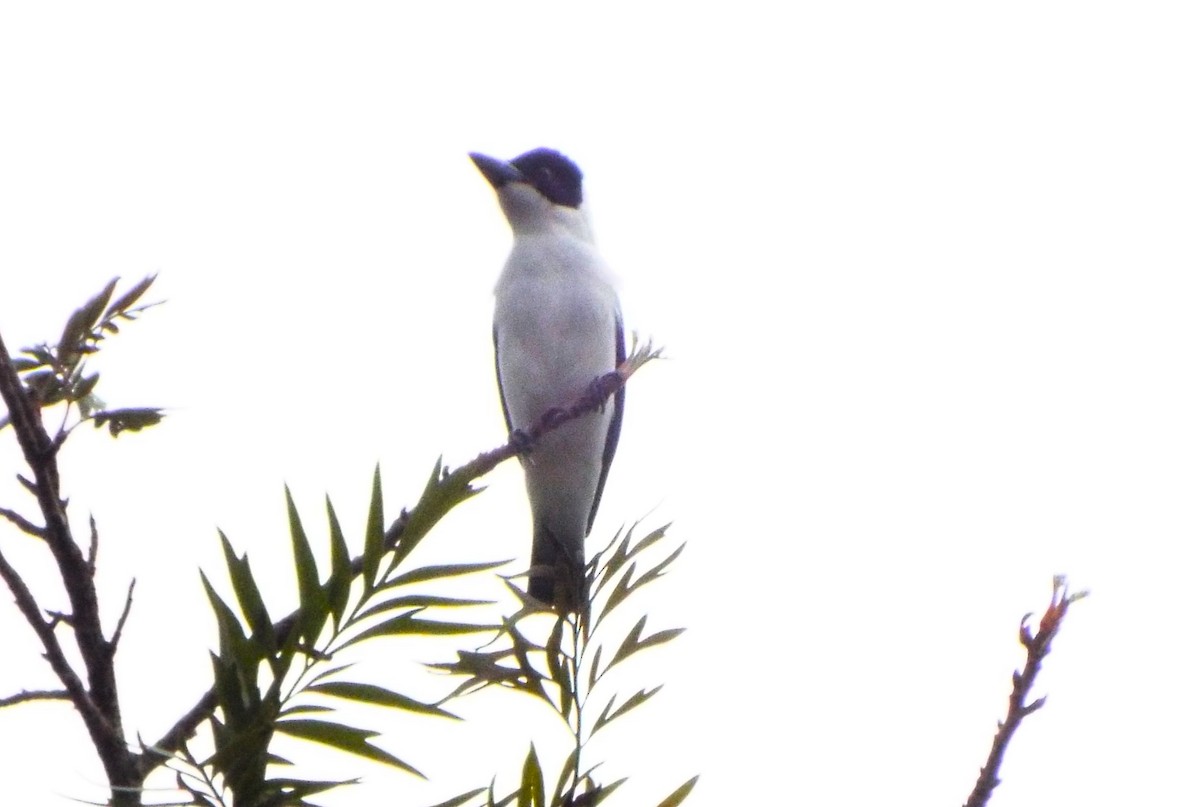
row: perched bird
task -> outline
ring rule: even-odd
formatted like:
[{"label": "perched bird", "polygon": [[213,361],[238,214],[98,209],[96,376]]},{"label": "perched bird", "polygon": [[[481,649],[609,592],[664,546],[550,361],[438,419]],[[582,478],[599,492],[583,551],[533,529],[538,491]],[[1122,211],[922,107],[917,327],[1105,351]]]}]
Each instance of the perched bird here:
[{"label": "perched bird", "polygon": [[[626,358],[622,318],[612,276],[596,249],[583,201],[581,171],[571,160],[556,151],[540,147],[508,162],[472,152],[469,156],[494,189],[514,235],[512,249],[495,288],[494,342],[496,368],[504,413],[510,432],[528,430],[549,410],[573,404],[596,378],[612,371]],[[521,460],[533,519],[533,544],[528,594],[564,613],[581,611],[586,603],[584,539],[593,524],[620,432],[624,401],[623,388],[602,411],[588,413],[545,435]]]}]

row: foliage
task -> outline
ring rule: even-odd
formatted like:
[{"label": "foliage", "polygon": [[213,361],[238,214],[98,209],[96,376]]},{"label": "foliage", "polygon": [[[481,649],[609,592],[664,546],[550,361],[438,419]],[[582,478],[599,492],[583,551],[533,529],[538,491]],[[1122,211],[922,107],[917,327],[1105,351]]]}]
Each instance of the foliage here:
[{"label": "foliage", "polygon": [[[111,299],[119,279],[113,278],[103,290],[78,309],[69,318],[56,345],[43,343],[21,350],[22,355],[12,359],[12,365],[18,372],[30,398],[38,409],[61,404],[77,408],[80,422],[91,421],[98,428],[107,425],[111,435],[116,436],[125,431],[137,431],[160,422],[163,416],[161,409],[144,407],[108,409],[94,391],[99,380],[99,373],[88,371],[86,359],[96,353],[107,336],[119,334],[119,322],[134,321],[141,313],[159,303],[136,305],[156,278],[149,275],[116,299]],[[67,420],[65,416],[54,442],[61,443],[67,432]],[[7,425],[10,420],[6,417],[0,421],[0,429]]]},{"label": "foliage", "polygon": [[[516,614],[505,619],[491,645],[497,649],[459,652],[458,661],[430,666],[465,679],[446,700],[493,686],[528,693],[556,713],[573,737],[573,746],[562,762],[553,789],[545,790],[548,778],[533,746],[529,750],[516,789],[497,800],[493,785],[461,794],[437,806],[464,805],[480,796],[479,805],[535,805],[539,807],[567,807],[599,804],[619,788],[624,778],[601,785],[595,776],[596,767],[583,765],[584,750],[591,737],[647,702],[662,689],[660,685],[623,695],[613,692],[600,708],[596,696],[611,670],[643,650],[670,642],[684,631],[676,627],[644,635],[648,617],[644,613],[624,634],[608,658],[604,657],[605,641],[623,632],[612,633],[613,620],[634,593],[663,576],[685,547],[682,543],[638,574],[638,564],[648,550],[658,548],[667,531],[667,525],[654,530],[634,542],[635,526],[617,534],[589,563],[586,570],[588,605],[579,613],[555,614],[547,631],[546,620],[548,609],[509,581],[510,590],[524,604]],[[692,778],[658,805],[665,807],[681,803],[696,782]]]},{"label": "foliage", "polygon": [[[450,510],[480,492],[473,481],[566,422],[600,406],[639,368],[659,354],[651,345],[636,350],[620,368],[598,379],[578,401],[550,410],[532,430],[452,471],[438,461],[418,502],[385,529],[382,481],[376,468],[359,556],[353,557],[332,504],[326,500],[328,575],[322,579],[316,558],[320,551],[302,523],[289,491],[285,496],[298,608],[283,618],[274,618],[249,561],[222,532],[220,538],[233,596],[224,598],[206,575],[200,577],[218,624],[218,650],[212,653],[213,687],[157,741],[130,747],[123,729],[113,660],[133,598],[132,584],[115,631],[107,637],[100,624],[94,565],[100,535],[93,519],[86,556],[74,538],[59,489],[58,451],[76,425],[90,421],[115,436],[159,423],[163,411],[150,407],[108,408],[94,393],[100,376],[85,365],[104,340],[154,304],[136,305],[155,280],[149,276],[115,299],[116,279],[71,315],[57,343],[34,345],[12,360],[0,339],[0,392],[10,412],[0,426],[12,424],[33,478],[20,478],[35,496],[45,527],[9,508],[0,508],[0,517],[49,545],[71,600],[72,613],[47,619],[34,594],[0,550],[0,573],[44,647],[44,655],[65,689],[27,692],[0,699],[0,707],[46,699],[70,700],[86,723],[109,780],[114,805],[139,805],[145,777],[165,765],[175,771],[177,785],[190,804],[265,807],[314,804],[309,799],[347,782],[281,775],[291,764],[271,749],[277,735],[302,739],[421,775],[412,765],[372,742],[378,733],[340,721],[334,703],[352,702],[457,720],[444,706],[451,699],[492,684],[536,690],[572,730],[575,742],[547,802],[554,805],[598,804],[624,781],[600,785],[580,766],[586,739],[652,698],[661,688],[642,689],[618,703],[614,694],[599,715],[584,711],[594,690],[614,667],[641,650],[670,641],[679,629],[644,635],[645,616],[628,632],[607,661],[594,631],[635,591],[663,574],[682,546],[635,579],[636,557],[662,539],[666,528],[653,531],[630,548],[633,530],[611,543],[589,566],[593,609],[556,622],[542,645],[526,639],[527,626],[544,619],[541,607],[509,582],[522,607],[513,616],[459,621],[444,618],[445,613],[497,605],[490,601],[444,596],[426,588],[451,578],[493,571],[508,561],[408,567],[408,556]],[[339,653],[370,640],[467,635],[491,633],[508,651],[461,651],[457,663],[431,665],[469,679],[440,702],[428,703],[370,682],[353,680]],[[515,792],[496,803],[489,787],[488,803],[547,804],[546,779],[532,746]],[[74,632],[87,676],[78,673],[55,635],[59,624]],[[45,411],[61,403],[65,412],[52,438],[43,425]],[[211,728],[210,754],[194,750],[196,731],[205,723]],[[681,803],[696,781],[691,779],[661,803],[663,807]],[[476,790],[453,803],[464,803],[486,791]],[[539,654],[546,664],[540,671],[530,658]],[[487,657],[492,666],[470,666]]]}]

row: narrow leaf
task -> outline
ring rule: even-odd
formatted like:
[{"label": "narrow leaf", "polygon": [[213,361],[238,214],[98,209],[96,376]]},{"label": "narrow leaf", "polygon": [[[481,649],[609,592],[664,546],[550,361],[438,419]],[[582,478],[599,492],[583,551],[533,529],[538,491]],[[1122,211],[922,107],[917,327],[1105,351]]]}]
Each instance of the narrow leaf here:
[{"label": "narrow leaf", "polygon": [[320,694],[419,713],[455,719],[461,719],[455,715],[434,705],[423,703],[405,695],[375,685],[351,682],[327,682],[309,686],[307,691]]},{"label": "narrow leaf", "polygon": [[483,793],[487,792],[488,788],[477,788],[454,797],[446,801],[430,806],[433,807],[460,807]]},{"label": "narrow leaf", "polygon": [[363,556],[363,575],[365,586],[364,598],[374,591],[379,566],[385,550],[384,543],[385,538],[381,473],[378,464],[374,471],[371,497],[369,505]]},{"label": "narrow leaf", "polygon": [[378,735],[377,733],[340,724],[311,719],[281,720],[276,723],[276,730],[281,733],[318,743],[368,759],[391,765],[420,777],[425,778],[418,770],[386,751],[369,743],[368,740]]},{"label": "narrow leaf", "polygon": [[498,568],[513,562],[510,560],[463,564],[433,565],[419,568],[396,576],[379,587],[381,589],[392,588],[430,580],[454,577]]},{"label": "narrow leaf", "polygon": [[341,645],[342,648],[379,636],[402,635],[417,635],[438,636],[457,635],[496,631],[500,626],[492,624],[478,624],[436,621],[419,619],[414,616],[415,611],[410,611],[385,620],[352,637]]},{"label": "narrow leaf", "polygon": [[156,275],[149,275],[140,281],[111,304],[104,313],[106,319],[126,311],[147,291],[156,279]]},{"label": "narrow leaf", "polygon": [[331,570],[328,586],[328,599],[335,626],[339,625],[348,603],[352,578],[351,563],[348,546],[330,499],[327,495],[326,505],[330,534]]},{"label": "narrow leaf", "polygon": [[401,541],[391,562],[389,571],[394,570],[398,565],[419,543],[424,537],[451,509],[480,492],[481,489],[472,487],[470,479],[462,475],[447,473],[441,458],[439,458],[421,496],[408,515]]},{"label": "narrow leaf", "polygon": [[322,585],[312,549],[304,530],[290,490],[285,485],[285,494],[294,559],[299,601],[299,635],[302,641],[306,640],[310,644],[315,643],[328,613],[328,605]]},{"label": "narrow leaf", "polygon": [[615,694],[608,703],[593,727],[592,734],[594,735],[607,724],[612,722],[621,716],[631,711],[647,701],[663,688],[661,684],[649,690],[643,689],[626,700],[618,707],[610,713],[610,709],[615,701]]},{"label": "narrow leaf", "polygon": [[159,423],[164,417],[163,410],[156,408],[146,408],[128,408],[97,411],[91,415],[94,427],[99,428],[107,423],[111,436],[116,437],[126,431],[136,432]]},{"label": "narrow leaf", "polygon": [[545,807],[544,782],[542,772],[532,743],[524,764],[517,803],[519,807]]},{"label": "narrow leaf", "polygon": [[690,793],[698,781],[699,777],[698,775],[687,781],[660,803],[656,807],[678,807]]},{"label": "narrow leaf", "polygon": [[430,595],[406,595],[396,598],[379,602],[356,615],[356,622],[379,614],[401,609],[442,607],[446,608],[465,607],[494,604],[494,601],[455,598]]},{"label": "narrow leaf", "polygon": [[239,559],[225,533],[218,531],[229,574],[240,608],[251,628],[255,640],[262,645],[265,654],[274,654],[277,650],[273,625],[257,584],[253,577],[248,558],[244,555]]}]

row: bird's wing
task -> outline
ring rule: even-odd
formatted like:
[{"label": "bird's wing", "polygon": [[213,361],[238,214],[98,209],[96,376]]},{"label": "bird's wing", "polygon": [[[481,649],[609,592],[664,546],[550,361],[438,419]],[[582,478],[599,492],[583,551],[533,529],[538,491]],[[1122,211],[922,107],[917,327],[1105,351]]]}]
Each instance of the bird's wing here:
[{"label": "bird's wing", "polygon": [[513,431],[513,425],[503,388],[503,383],[500,368],[500,353],[498,339],[498,329],[494,326],[493,331],[493,335],[497,383],[500,394],[501,404],[510,437]]},{"label": "bird's wing", "polygon": [[[609,469],[615,453],[621,429],[624,404],[625,389],[623,385],[613,395],[613,412],[609,425],[602,457],[602,463],[593,503],[587,524],[587,530],[590,531],[599,506]],[[626,360],[626,350],[622,318],[619,309],[615,314],[615,350],[616,360],[614,369]]]}]

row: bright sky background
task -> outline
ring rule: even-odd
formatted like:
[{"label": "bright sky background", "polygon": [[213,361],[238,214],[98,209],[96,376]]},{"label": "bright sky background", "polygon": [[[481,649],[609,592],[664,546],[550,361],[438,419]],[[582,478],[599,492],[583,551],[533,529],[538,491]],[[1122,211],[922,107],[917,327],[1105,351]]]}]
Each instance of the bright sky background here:
[{"label": "bright sky background", "polygon": [[[581,164],[601,248],[621,277],[627,326],[665,345],[670,355],[632,380],[622,438],[594,540],[640,517],[690,545],[676,571],[647,596],[652,629],[686,625],[684,638],[629,667],[625,687],[668,686],[596,750],[606,778],[634,777],[613,804],[650,805],[699,772],[692,804],[962,804],[984,759],[1021,655],[1018,619],[1046,606],[1054,573],[1093,593],[1071,614],[1037,687],[1049,702],[1016,737],[993,806],[1169,803],[1194,790],[1200,710],[1196,588],[1200,469],[1200,242],[1200,16],[1193,3],[1041,3],[571,4],[4,4],[0,17],[0,329],[11,348],[56,337],[69,312],[113,277],[160,276],[151,297],[169,300],[110,344],[96,363],[109,404],[169,406],[163,426],[115,442],[91,430],[74,435],[64,458],[65,486],[81,536],[90,510],[101,528],[102,588],[111,625],[132,575],[139,586],[119,658],[128,730],[154,739],[205,690],[215,635],[196,569],[222,579],[218,525],[269,580],[276,612],[293,605],[282,484],[289,483],[314,533],[328,491],[351,535],[360,533],[373,464],[382,462],[389,516],[414,500],[439,454],[456,465],[505,438],[492,372],[491,291],[510,239],[492,192],[465,156],[470,149],[508,158],[537,145],[558,147]],[[383,745],[429,773],[431,783],[323,752],[311,775],[361,775],[365,783],[327,800],[334,805],[433,803],[498,775],[509,786],[530,740],[558,760],[568,741],[534,703],[512,695],[462,703],[465,725],[371,713]],[[65,704],[32,704],[0,712],[4,803],[57,806],[103,795],[101,771],[78,720]],[[530,526],[518,467],[509,463],[421,549],[421,563],[527,557]],[[0,695],[54,684],[8,595],[0,599]],[[422,645],[391,643],[367,666],[384,683],[433,698],[448,685],[417,667],[438,658]],[[11,432],[0,433],[0,502],[31,508],[15,487]],[[11,529],[0,529],[4,551],[46,582],[36,545]]]}]

